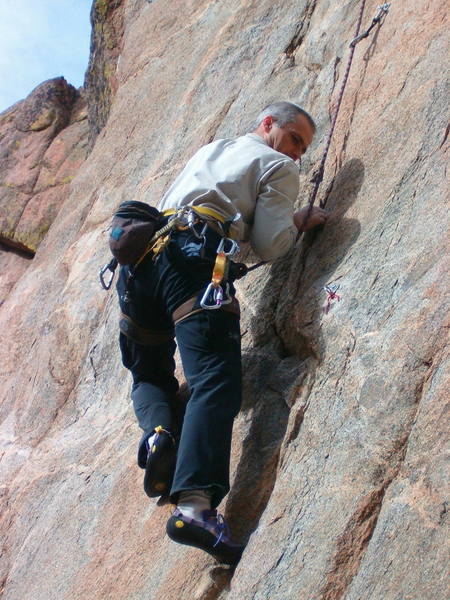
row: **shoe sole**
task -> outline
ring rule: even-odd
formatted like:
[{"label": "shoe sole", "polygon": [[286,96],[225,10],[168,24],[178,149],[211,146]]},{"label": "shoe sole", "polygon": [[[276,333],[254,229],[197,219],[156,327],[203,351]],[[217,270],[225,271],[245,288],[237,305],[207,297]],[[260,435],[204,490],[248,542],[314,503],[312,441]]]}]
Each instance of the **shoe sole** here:
[{"label": "shoe sole", "polygon": [[224,543],[220,542],[214,547],[217,539],[214,535],[201,527],[185,522],[178,516],[173,516],[168,519],[166,530],[167,534],[172,541],[185,545],[191,546],[206,552],[216,559],[220,563],[235,566],[240,560],[244,547],[242,546],[236,546],[232,547]]},{"label": "shoe sole", "polygon": [[169,440],[156,448],[155,452],[150,454],[147,460],[144,478],[144,491],[150,498],[154,498],[164,495],[168,496],[172,483],[175,469],[176,459],[176,451],[171,440]]}]

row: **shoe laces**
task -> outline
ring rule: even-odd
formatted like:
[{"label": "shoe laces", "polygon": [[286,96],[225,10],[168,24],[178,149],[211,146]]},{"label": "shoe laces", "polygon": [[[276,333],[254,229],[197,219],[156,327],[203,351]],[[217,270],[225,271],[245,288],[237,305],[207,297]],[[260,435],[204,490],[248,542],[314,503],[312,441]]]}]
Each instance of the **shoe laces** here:
[{"label": "shoe laces", "polygon": [[221,542],[223,538],[227,538],[229,531],[228,526],[223,516],[215,511],[212,512],[214,513],[209,516],[209,520],[215,520],[214,528],[217,536],[217,540],[213,545],[214,548]]},{"label": "shoe laces", "polygon": [[191,523],[195,523],[196,525],[208,530],[216,536],[217,538],[213,546],[215,549],[222,540],[224,543],[231,542],[228,538],[229,534],[229,529],[225,519],[221,514],[218,514],[216,510],[213,509],[203,510],[203,517],[201,521],[187,517],[177,508],[173,514]]}]

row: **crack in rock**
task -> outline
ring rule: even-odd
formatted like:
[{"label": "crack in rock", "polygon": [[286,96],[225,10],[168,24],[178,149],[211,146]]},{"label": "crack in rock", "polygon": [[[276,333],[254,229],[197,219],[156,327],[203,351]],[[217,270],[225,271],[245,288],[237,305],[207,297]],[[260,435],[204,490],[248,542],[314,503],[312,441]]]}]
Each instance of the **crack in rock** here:
[{"label": "crack in rock", "polygon": [[416,404],[415,409],[410,417],[406,433],[394,443],[389,457],[394,465],[386,470],[384,480],[379,486],[366,494],[359,502],[344,531],[338,539],[334,556],[332,569],[328,573],[326,582],[318,600],[341,600],[344,596],[352,581],[357,573],[375,529],[387,489],[398,475],[405,459],[408,444],[424,390],[425,382],[430,378],[430,369],[425,375],[416,389]]}]

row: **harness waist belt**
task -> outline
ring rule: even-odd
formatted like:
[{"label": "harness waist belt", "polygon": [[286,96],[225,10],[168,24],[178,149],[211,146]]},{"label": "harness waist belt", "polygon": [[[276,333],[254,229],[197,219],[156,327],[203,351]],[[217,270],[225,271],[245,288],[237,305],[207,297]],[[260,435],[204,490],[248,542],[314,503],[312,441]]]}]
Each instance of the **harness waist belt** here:
[{"label": "harness waist belt", "polygon": [[[197,294],[190,298],[178,307],[172,314],[172,319],[175,325],[190,316],[204,310],[199,304],[199,299],[202,292],[198,292]],[[222,305],[220,309],[229,312],[240,315],[240,309],[239,302],[235,296],[231,303]]]},{"label": "harness waist belt", "polygon": [[218,221],[223,224],[228,219],[218,212],[213,209],[201,205],[197,206],[186,205],[178,208],[167,209],[163,213],[164,216],[170,216],[178,212],[179,208],[189,208],[194,212],[201,216],[210,217]]},{"label": "harness waist belt", "polygon": [[147,329],[137,324],[133,319],[121,312],[119,320],[119,328],[122,334],[141,345],[152,346],[160,345],[173,339],[174,335],[174,330],[166,330],[160,331]]}]

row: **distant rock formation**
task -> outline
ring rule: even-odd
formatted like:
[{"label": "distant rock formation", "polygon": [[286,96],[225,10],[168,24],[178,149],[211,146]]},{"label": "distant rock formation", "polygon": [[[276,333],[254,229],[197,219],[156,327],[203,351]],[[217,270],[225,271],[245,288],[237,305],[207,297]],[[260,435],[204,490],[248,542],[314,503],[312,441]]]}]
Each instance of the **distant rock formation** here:
[{"label": "distant rock formation", "polygon": [[68,195],[68,185],[87,156],[87,134],[86,105],[82,94],[66,82],[62,76],[42,83],[25,99],[0,115],[0,242],[29,255],[34,254]]},{"label": "distant rock formation", "polygon": [[[91,56],[86,81],[89,128],[83,99],[62,78],[43,84],[27,99],[0,115],[1,233],[4,242],[35,255],[31,260],[0,249],[0,330],[4,333],[0,347],[0,533],[3,549],[0,565],[0,591],[7,600],[447,600],[448,486],[445,446],[448,441],[448,300],[447,109],[449,91],[442,67],[448,55],[448,5],[444,0],[392,2],[389,13],[358,46],[319,195],[331,214],[323,230],[306,235],[288,256],[249,274],[237,284],[243,315],[244,404],[235,426],[232,456],[232,489],[222,506],[236,538],[248,544],[234,573],[199,551],[175,545],[163,534],[168,512],[146,497],[135,461],[139,433],[129,399],[131,380],[119,359],[116,298],[99,287],[98,270],[109,258],[107,230],[112,212],[122,200],[137,199],[154,204],[197,148],[212,139],[244,133],[261,107],[275,99],[292,99],[310,111],[319,125],[315,141],[301,163],[299,204],[306,202],[336,101],[361,3],[308,0],[210,1],[94,0]],[[325,312],[327,283],[339,285],[339,299]],[[369,26],[379,4],[369,1],[363,14],[363,27]],[[88,134],[93,148],[86,160]]]}]

